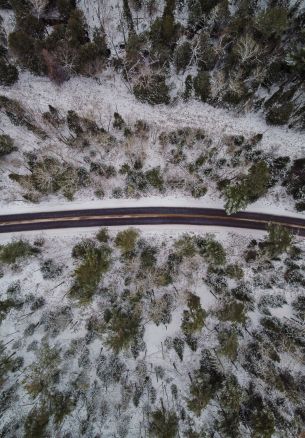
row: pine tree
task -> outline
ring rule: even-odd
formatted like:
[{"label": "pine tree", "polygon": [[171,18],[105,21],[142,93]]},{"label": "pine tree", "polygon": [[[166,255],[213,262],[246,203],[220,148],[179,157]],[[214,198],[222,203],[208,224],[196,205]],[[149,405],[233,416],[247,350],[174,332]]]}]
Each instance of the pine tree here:
[{"label": "pine tree", "polygon": [[157,409],[151,413],[151,418],[149,426],[149,430],[152,435],[158,438],[176,438],[178,430],[178,418],[175,412],[171,411],[167,411],[164,409]]},{"label": "pine tree", "polygon": [[290,230],[280,225],[276,224],[270,224],[268,227],[268,235],[266,239],[263,243],[263,250],[272,258],[277,257],[288,250],[291,246],[293,240],[293,236]]},{"label": "pine tree", "polygon": [[211,89],[209,73],[207,72],[199,72],[197,76],[194,78],[193,83],[195,93],[197,97],[199,97],[202,101],[206,102],[208,99],[210,95]]},{"label": "pine tree", "polygon": [[14,142],[12,138],[10,136],[6,135],[0,135],[0,157],[7,155],[16,150],[16,147],[14,146]]},{"label": "pine tree", "polygon": [[190,62],[192,54],[192,50],[191,45],[188,41],[186,41],[176,47],[174,54],[174,61],[178,74],[181,70],[183,73]]}]

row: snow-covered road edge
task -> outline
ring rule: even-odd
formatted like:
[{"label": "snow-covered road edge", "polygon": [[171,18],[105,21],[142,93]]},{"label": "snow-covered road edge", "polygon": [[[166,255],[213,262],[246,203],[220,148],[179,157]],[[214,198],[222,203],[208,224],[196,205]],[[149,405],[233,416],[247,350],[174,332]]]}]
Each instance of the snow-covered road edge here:
[{"label": "snow-covered road edge", "polygon": [[[0,211],[0,215],[20,213],[30,213],[56,211],[82,210],[93,209],[132,207],[183,207],[206,208],[216,208],[223,209],[223,202],[220,200],[211,200],[213,199],[199,200],[188,197],[161,197],[153,196],[139,199],[110,199],[81,201],[79,200],[70,202],[66,201],[58,202],[57,200],[50,202],[46,202],[38,204],[18,205],[7,205],[2,207]],[[281,215],[304,219],[305,215],[297,212],[288,211],[281,207],[268,206],[257,203],[249,206],[245,211],[253,212],[277,215]]]},{"label": "snow-covered road edge", "polygon": [[[186,233],[204,234],[209,233],[216,235],[217,239],[226,240],[226,236],[231,235],[238,235],[247,238],[253,238],[260,239],[265,235],[265,231],[240,228],[236,228],[217,226],[195,225],[190,225],[184,224],[180,225],[174,224],[163,224],[157,225],[136,225],[133,227],[147,234],[157,235],[175,235],[175,236]],[[38,231],[27,231],[3,233],[0,234],[0,241],[2,245],[17,237],[16,236],[28,239],[41,237],[56,238],[55,237],[73,239],[76,237],[81,238],[92,238],[98,231],[101,227],[82,227],[78,228],[53,229]],[[126,228],[126,224],[122,226],[110,226],[111,231],[116,232]]]}]

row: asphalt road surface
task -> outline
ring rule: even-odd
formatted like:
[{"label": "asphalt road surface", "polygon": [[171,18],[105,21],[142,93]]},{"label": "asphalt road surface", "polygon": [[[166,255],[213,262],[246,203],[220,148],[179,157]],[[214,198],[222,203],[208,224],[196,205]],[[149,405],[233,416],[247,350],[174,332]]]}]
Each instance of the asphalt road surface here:
[{"label": "asphalt road surface", "polygon": [[280,224],[289,228],[296,234],[301,236],[305,236],[305,219],[250,212],[241,212],[228,216],[225,211],[220,209],[198,208],[168,207],[137,207],[135,208],[111,208],[46,212],[5,215],[0,215],[0,233],[17,232],[36,230],[82,227],[94,227],[128,225],[126,226],[169,224],[202,225],[220,227],[244,228],[258,230],[265,230],[270,222]]}]

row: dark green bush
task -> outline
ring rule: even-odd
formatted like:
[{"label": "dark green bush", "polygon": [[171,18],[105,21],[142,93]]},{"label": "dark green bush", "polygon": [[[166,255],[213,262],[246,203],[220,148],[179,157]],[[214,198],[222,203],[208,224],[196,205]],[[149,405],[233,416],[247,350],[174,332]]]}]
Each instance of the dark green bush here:
[{"label": "dark green bush", "polygon": [[268,227],[268,234],[265,240],[261,245],[262,249],[268,254],[268,256],[272,258],[277,257],[288,250],[291,247],[293,239],[293,235],[291,231],[287,228],[277,224],[270,224]]},{"label": "dark green bush", "polygon": [[[0,386],[2,390],[1,392],[0,401],[1,406],[0,407],[1,415],[3,412],[3,398],[5,398],[3,389],[3,384],[6,382],[8,373],[18,369],[18,365],[19,359],[15,357],[11,354],[7,354],[4,347],[4,342],[1,341],[0,344],[1,351],[0,362]],[[0,319],[1,317],[1,309],[0,311]]]},{"label": "dark green bush", "polygon": [[134,251],[139,234],[138,234],[137,230],[133,229],[134,228],[130,228],[123,231],[120,231],[117,235],[115,241],[116,246],[118,246],[123,253],[129,253]]},{"label": "dark green bush", "polygon": [[189,258],[194,256],[197,252],[197,248],[196,248],[194,239],[189,235],[188,234],[184,234],[183,236],[176,241],[174,245],[178,255],[185,258]]},{"label": "dark green bush", "polygon": [[159,409],[153,411],[151,415],[151,419],[149,424],[149,428],[151,435],[160,438],[174,438],[177,436],[178,428],[178,417],[174,411],[167,411]]},{"label": "dark green bush", "polygon": [[[37,161],[37,156],[32,162],[30,159],[28,164],[32,173],[28,175],[10,174],[9,177],[23,186],[28,190],[32,189],[36,195],[36,201],[40,194],[47,195],[52,193],[61,192],[67,199],[71,200],[77,190],[81,187],[87,186],[90,182],[90,177],[86,169],[80,168],[77,169],[70,165],[63,165],[59,160],[46,156]],[[30,198],[34,201],[35,196]],[[31,193],[30,191],[27,195]]]},{"label": "dark green bush", "polygon": [[78,52],[77,69],[78,73],[89,74],[95,74],[98,70],[96,62],[100,59],[99,55],[99,51],[97,45],[93,42],[87,42],[80,47]]},{"label": "dark green bush", "polygon": [[152,23],[150,31],[150,37],[154,46],[159,45],[171,47],[174,42],[176,41],[178,34],[179,25],[176,24],[174,15],[176,3],[172,0],[166,0],[162,17],[159,17]]},{"label": "dark green bush", "polygon": [[18,149],[14,146],[14,143],[10,136],[6,135],[0,135],[0,157],[7,155],[16,150]]},{"label": "dark green bush", "polygon": [[107,326],[108,331],[107,344],[117,353],[122,350],[127,349],[133,345],[136,341],[136,339],[139,335],[141,330],[141,314],[139,308],[133,308],[125,310],[119,308],[113,310],[112,316]]},{"label": "dark green bush", "polygon": [[243,210],[248,204],[248,192],[246,184],[242,182],[234,185],[229,184],[225,184],[224,189],[224,194],[226,199],[225,206],[226,213],[229,214],[235,213],[240,210]]},{"label": "dark green bush", "polygon": [[89,42],[88,33],[88,29],[85,17],[82,11],[78,9],[74,9],[71,13],[68,21],[66,30],[67,34],[67,38],[70,46],[75,48],[79,48],[80,46]]},{"label": "dark green bush", "polygon": [[305,211],[305,201],[299,201],[301,202],[297,202],[295,205],[295,207],[296,211],[301,212]]},{"label": "dark green bush", "polygon": [[80,304],[88,304],[92,298],[104,273],[108,271],[111,261],[110,254],[111,256],[111,251],[109,247],[105,245],[98,247],[89,245],[83,250],[82,261],[80,265],[76,269],[74,273],[74,283],[70,290],[70,296],[79,300]]},{"label": "dark green bush", "polygon": [[202,357],[200,361],[200,369],[195,370],[190,389],[191,398],[187,400],[188,408],[199,417],[202,411],[216,394],[221,387],[224,380],[224,375],[219,369],[216,357],[208,350],[204,349],[202,352]]},{"label": "dark green bush", "polygon": [[12,283],[11,283],[7,289],[7,294],[11,296],[15,296],[20,294],[21,290],[21,285],[19,280]]},{"label": "dark green bush", "polygon": [[28,13],[31,7],[29,0],[11,0],[9,1],[11,5],[11,6],[16,13],[19,14],[24,14]]},{"label": "dark green bush", "polygon": [[5,60],[0,58],[0,85],[8,86],[12,85],[17,81],[19,76],[17,68],[12,64],[5,62]]},{"label": "dark green bush", "polygon": [[191,75],[187,75],[186,79],[185,80],[185,84],[184,88],[183,97],[184,101],[186,101],[192,96],[193,90],[193,79]]},{"label": "dark green bush", "polygon": [[151,246],[146,246],[141,252],[140,258],[141,264],[141,269],[152,269],[156,264],[157,260],[156,256],[157,252],[157,249]]},{"label": "dark green bush", "polygon": [[271,177],[267,163],[263,159],[253,164],[250,169],[248,175],[244,176],[234,185],[226,184],[224,187],[224,192],[226,200],[225,207],[227,213],[231,214],[243,209],[251,202],[253,202],[258,199],[266,193],[270,184]]},{"label": "dark green bush", "polygon": [[219,352],[223,355],[227,356],[230,360],[234,362],[237,358],[238,350],[238,340],[237,331],[233,329],[229,330],[224,330],[218,333],[218,338],[220,346],[220,348]]},{"label": "dark green bush", "polygon": [[147,180],[148,184],[155,188],[156,188],[160,191],[162,191],[163,190],[164,182],[163,178],[161,174],[161,171],[159,167],[155,168],[153,168],[144,173]]},{"label": "dark green bush", "polygon": [[27,35],[32,37],[36,39],[43,39],[45,31],[45,26],[43,21],[32,15],[27,13],[28,14],[17,14],[17,26],[18,30],[21,30],[27,33]]},{"label": "dark green bush", "polygon": [[281,157],[274,158],[270,164],[269,169],[270,169],[271,177],[270,183],[269,185],[271,186],[278,182],[282,182],[284,178],[287,174],[287,167],[290,161],[290,157],[288,156],[279,156]]},{"label": "dark green bush", "polygon": [[74,111],[73,110],[69,110],[67,114],[67,122],[69,129],[77,135],[79,135],[83,133],[84,132],[82,127],[81,124],[81,119],[79,115]]},{"label": "dark green bush", "polygon": [[[7,298],[9,299],[0,300],[0,324],[5,319],[7,314],[13,309],[15,309],[19,310],[22,308],[23,304],[23,302],[12,298]],[[1,370],[0,372],[0,383],[1,381]],[[1,358],[0,360],[0,365],[1,363]],[[1,369],[1,365],[0,367]]]},{"label": "dark green bush", "polygon": [[228,277],[233,279],[240,280],[243,278],[244,274],[242,267],[237,264],[229,264],[226,268],[226,273]]},{"label": "dark green bush", "polygon": [[115,112],[114,115],[113,127],[118,129],[122,129],[125,125],[125,122],[121,115],[117,112]]},{"label": "dark green bush", "polygon": [[246,179],[247,188],[248,194],[248,198],[251,203],[255,201],[265,194],[268,188],[270,179],[270,175],[269,168],[266,162],[261,160],[253,164],[250,169]]},{"label": "dark green bush", "polygon": [[41,268],[42,275],[44,279],[54,279],[62,274],[63,268],[60,264],[58,264],[52,259],[46,259],[41,265],[40,270]]},{"label": "dark green bush", "polygon": [[266,122],[271,125],[282,125],[287,124],[291,115],[293,111],[294,107],[293,103],[289,102],[288,103],[280,105],[281,106],[274,106],[270,108],[266,115]]},{"label": "dark green bush", "polygon": [[123,0],[123,11],[124,17],[127,23],[127,28],[128,26],[129,33],[134,33],[134,26],[133,21],[132,14],[130,9],[128,0]]},{"label": "dark green bush", "polygon": [[188,310],[183,310],[183,316],[181,326],[182,331],[186,336],[191,335],[195,332],[200,332],[204,325],[205,319],[207,315],[206,311],[201,307],[200,301],[199,297],[189,292],[187,300]]},{"label": "dark green bush", "polygon": [[305,200],[305,158],[301,158],[294,161],[292,165],[287,174],[284,184],[287,188],[288,193],[292,195],[294,199],[299,200]]},{"label": "dark green bush", "polygon": [[192,188],[191,193],[191,195],[195,198],[197,199],[204,196],[207,192],[207,190],[206,186],[200,185],[198,183]]},{"label": "dark green bush", "polygon": [[292,307],[298,318],[302,319],[300,320],[305,320],[305,297],[301,295],[299,295],[292,303]]},{"label": "dark green bush", "polygon": [[49,397],[49,409],[50,415],[52,415],[54,419],[56,425],[60,425],[63,421],[66,416],[69,415],[75,406],[75,401],[72,396],[68,393],[56,391]]},{"label": "dark green bush", "polygon": [[200,254],[202,255],[209,264],[218,266],[219,265],[224,265],[226,261],[226,254],[225,250],[221,244],[221,243],[214,240],[213,235],[209,235],[205,238],[197,238],[197,246],[198,244]]},{"label": "dark green bush", "polygon": [[275,419],[273,414],[271,410],[267,408],[262,409],[255,409],[251,414],[251,422],[253,426],[253,437],[266,438],[272,438],[275,431]]},{"label": "dark green bush", "polygon": [[181,71],[185,71],[191,60],[192,52],[191,44],[187,41],[186,41],[181,44],[177,45],[177,46],[174,53],[174,63],[176,67],[178,73]]},{"label": "dark green bush", "polygon": [[223,101],[226,102],[231,105],[237,105],[249,98],[250,94],[244,82],[242,82],[242,81],[238,83],[238,87],[234,90],[235,89],[228,89],[226,93],[225,93],[223,97]]},{"label": "dark green bush", "polygon": [[303,77],[305,73],[305,48],[302,48],[297,51],[291,54],[288,58],[287,62],[293,71],[293,72],[296,71]]},{"label": "dark green bush", "polygon": [[11,5],[9,0],[0,0],[0,8],[7,9],[11,9]]},{"label": "dark green bush", "polygon": [[23,258],[29,257],[36,254],[40,252],[39,249],[32,246],[26,241],[19,239],[6,244],[7,245],[0,245],[0,262],[7,264],[11,264],[15,263],[18,259]]},{"label": "dark green bush", "polygon": [[56,1],[59,12],[63,17],[64,19],[68,19],[68,18],[73,10],[75,9],[75,4],[76,4],[75,0],[58,0]]},{"label": "dark green bush", "polygon": [[145,42],[145,38],[143,34],[138,35],[134,33],[130,33],[128,38],[125,50],[126,50],[126,57],[127,65],[131,67],[135,65],[137,61],[139,61],[141,57],[142,49]]},{"label": "dark green bush", "polygon": [[[84,35],[80,38],[79,42],[80,46],[77,50],[77,55],[78,57],[76,65],[76,70],[80,73],[89,75],[93,75],[103,70],[106,65],[106,61],[108,57],[110,52],[107,46],[106,38],[104,30],[101,28],[94,30],[93,41],[89,41],[87,34],[86,25],[87,24],[83,23],[84,29]],[[73,54],[73,49],[75,46],[73,45],[78,43],[72,43],[72,49],[71,53]],[[70,40],[68,44],[71,44]]]},{"label": "dark green bush", "polygon": [[289,22],[288,21],[288,12],[286,8],[282,7],[275,7],[267,9],[258,16],[256,22],[256,26],[259,31],[265,38],[278,37],[282,36],[283,33],[287,30]]},{"label": "dark green bush", "polygon": [[107,243],[109,241],[109,237],[108,230],[107,228],[101,228],[98,232],[96,236],[97,240],[102,243]]},{"label": "dark green bush", "polygon": [[218,312],[218,316],[220,320],[225,321],[229,321],[242,324],[243,326],[245,323],[247,318],[245,309],[245,305],[243,303],[236,300],[231,300],[227,302],[223,305],[223,306]]},{"label": "dark green bush", "polygon": [[11,99],[7,97],[2,95],[0,98],[0,111],[3,111],[9,118],[14,125],[19,126],[24,126],[35,134],[45,140],[47,137],[46,133],[40,128],[35,125],[31,115],[17,100]]},{"label": "dark green bush", "polygon": [[203,102],[207,101],[210,95],[210,80],[209,73],[205,72],[199,72],[197,76],[193,79],[193,85],[195,93],[196,96],[200,98]]},{"label": "dark green bush", "polygon": [[209,14],[212,9],[220,3],[221,3],[221,0],[189,0],[188,2],[189,14],[188,18],[189,22],[189,24],[195,28],[196,28],[196,24],[200,22],[201,17]]},{"label": "dark green bush", "polygon": [[8,43],[9,41],[9,46],[13,53],[17,56],[18,60],[22,66],[28,69],[35,74],[42,74],[45,70],[45,66],[41,54],[41,45],[40,41],[35,39],[29,35],[25,31],[19,30],[9,34]]},{"label": "dark green bush", "polygon": [[133,88],[134,95],[141,101],[146,102],[152,105],[159,104],[168,104],[170,101],[169,93],[169,89],[165,81],[165,76],[158,74],[153,74],[150,76],[145,76],[140,78],[139,81]]},{"label": "dark green bush", "polygon": [[215,52],[215,50],[212,44],[211,44],[209,35],[203,32],[200,34],[199,47],[199,52],[197,56],[198,60],[198,67],[202,70],[210,70],[214,67],[217,60],[217,56]]},{"label": "dark green bush", "polygon": [[45,436],[46,429],[48,425],[49,419],[49,411],[46,406],[40,406],[42,407],[37,407],[30,412],[25,421],[24,426],[25,431],[25,435],[30,438],[36,438]]}]

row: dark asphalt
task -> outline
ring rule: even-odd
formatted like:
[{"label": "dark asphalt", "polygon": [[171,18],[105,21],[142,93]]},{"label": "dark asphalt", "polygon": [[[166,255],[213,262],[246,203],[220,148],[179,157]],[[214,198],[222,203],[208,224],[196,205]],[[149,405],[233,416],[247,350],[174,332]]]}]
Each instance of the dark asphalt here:
[{"label": "dark asphalt", "polygon": [[259,213],[246,212],[242,212],[229,216],[222,209],[194,208],[172,207],[138,207],[134,208],[113,208],[48,212],[30,213],[7,215],[0,215],[0,233],[29,231],[30,230],[37,230],[82,227],[132,225],[180,224],[193,225],[204,225],[253,229],[264,230],[270,222],[281,224],[288,227],[296,234],[305,236],[305,219]]}]

